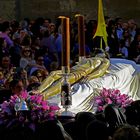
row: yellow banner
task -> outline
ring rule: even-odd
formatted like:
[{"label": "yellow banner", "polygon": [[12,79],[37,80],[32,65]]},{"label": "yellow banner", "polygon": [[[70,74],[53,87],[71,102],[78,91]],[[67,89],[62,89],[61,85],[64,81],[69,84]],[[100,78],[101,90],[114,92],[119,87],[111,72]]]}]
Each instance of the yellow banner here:
[{"label": "yellow banner", "polygon": [[98,0],[98,20],[97,29],[95,34],[93,38],[95,38],[97,36],[102,37],[105,43],[106,48],[108,45],[107,41],[107,37],[108,35],[107,34],[105,21],[104,17],[103,8],[102,0]]}]

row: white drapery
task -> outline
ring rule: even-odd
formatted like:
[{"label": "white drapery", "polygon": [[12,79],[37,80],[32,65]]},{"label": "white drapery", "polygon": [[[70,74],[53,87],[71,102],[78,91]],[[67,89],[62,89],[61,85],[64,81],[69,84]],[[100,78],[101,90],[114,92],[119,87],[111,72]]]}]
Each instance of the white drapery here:
[{"label": "white drapery", "polygon": [[[92,105],[88,103],[90,102],[90,101],[103,87],[107,89],[118,89],[120,90],[122,94],[126,94],[132,97],[133,100],[137,100],[140,99],[140,66],[138,65],[133,61],[128,60],[124,59],[117,59],[114,58],[110,59],[111,64],[108,71],[110,71],[108,73],[101,77],[93,79],[89,81],[83,82],[82,81],[73,85],[71,93],[72,93],[72,105],[69,110],[75,113],[82,111],[87,111],[91,109]],[[59,94],[55,96],[54,96],[49,99],[50,102],[58,104],[61,108],[60,100],[60,96]]]}]

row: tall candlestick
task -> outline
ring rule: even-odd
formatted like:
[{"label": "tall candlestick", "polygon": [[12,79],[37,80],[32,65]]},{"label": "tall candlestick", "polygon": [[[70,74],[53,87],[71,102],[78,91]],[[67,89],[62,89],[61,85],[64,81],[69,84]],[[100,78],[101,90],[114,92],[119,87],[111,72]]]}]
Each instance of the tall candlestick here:
[{"label": "tall candlestick", "polygon": [[79,57],[85,57],[85,36],[84,23],[84,16],[79,14],[80,15],[76,15],[78,22],[78,37],[79,51]]},{"label": "tall candlestick", "polygon": [[70,22],[69,18],[65,17],[59,17],[61,18],[62,30],[62,71],[65,73],[69,73],[70,71]]},{"label": "tall candlestick", "polygon": [[62,73],[64,80],[61,87],[61,104],[65,110],[62,114],[67,116],[68,115],[72,115],[72,113],[68,111],[68,109],[72,104],[72,96],[70,90],[70,84],[68,80],[68,76],[70,75],[70,22],[69,18],[62,16],[58,17],[61,18],[62,34]]}]

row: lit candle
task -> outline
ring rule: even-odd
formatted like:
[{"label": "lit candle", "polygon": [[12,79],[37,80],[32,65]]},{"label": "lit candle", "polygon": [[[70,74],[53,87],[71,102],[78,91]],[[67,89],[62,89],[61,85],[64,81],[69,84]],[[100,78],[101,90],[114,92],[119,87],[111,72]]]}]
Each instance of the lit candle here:
[{"label": "lit candle", "polygon": [[84,24],[84,16],[82,15],[76,15],[78,22],[78,37],[79,51],[79,57],[84,57],[85,55],[85,37]]},{"label": "lit candle", "polygon": [[65,73],[69,73],[70,71],[70,20],[69,18],[60,16],[59,18],[61,18],[62,30],[62,69],[64,72]]}]

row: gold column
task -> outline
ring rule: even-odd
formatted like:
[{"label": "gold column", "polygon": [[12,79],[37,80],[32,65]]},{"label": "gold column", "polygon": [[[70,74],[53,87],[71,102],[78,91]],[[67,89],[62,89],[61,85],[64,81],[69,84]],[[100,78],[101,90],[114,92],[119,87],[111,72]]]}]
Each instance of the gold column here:
[{"label": "gold column", "polygon": [[72,104],[72,97],[70,91],[70,84],[68,80],[68,77],[70,73],[70,19],[67,17],[61,16],[58,18],[61,18],[62,34],[62,74],[64,79],[61,87],[61,105],[62,105],[64,109],[65,107],[65,112],[63,112],[64,114],[62,115],[66,115],[68,113],[68,109]]}]

